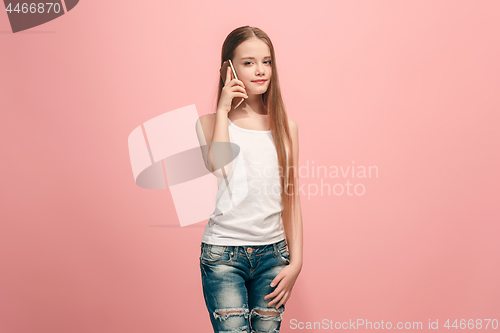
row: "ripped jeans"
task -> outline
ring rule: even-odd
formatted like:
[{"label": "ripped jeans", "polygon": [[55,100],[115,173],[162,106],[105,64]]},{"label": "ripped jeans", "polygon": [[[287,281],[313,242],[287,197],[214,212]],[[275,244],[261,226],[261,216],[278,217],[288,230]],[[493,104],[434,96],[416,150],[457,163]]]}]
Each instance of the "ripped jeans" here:
[{"label": "ripped jeans", "polygon": [[271,281],[275,278],[282,268],[289,264],[289,254],[285,239],[273,244],[242,246],[224,246],[201,243],[200,266],[204,298],[213,328],[215,333],[279,333],[283,314],[285,308],[283,304],[276,310],[277,301],[268,308],[267,304],[275,298],[263,299],[266,295],[274,291],[277,286],[271,287]]}]

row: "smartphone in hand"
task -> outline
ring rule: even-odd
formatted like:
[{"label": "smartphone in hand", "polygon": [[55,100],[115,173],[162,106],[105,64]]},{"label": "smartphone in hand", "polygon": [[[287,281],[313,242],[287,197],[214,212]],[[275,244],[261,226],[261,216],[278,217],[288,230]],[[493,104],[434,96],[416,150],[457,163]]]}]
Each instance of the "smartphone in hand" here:
[{"label": "smartphone in hand", "polygon": [[[236,80],[237,79],[238,79],[237,75],[232,63],[231,59],[228,59],[223,65],[220,70],[221,78],[225,86],[226,82],[224,81],[226,80],[227,72],[227,67],[230,66],[231,68],[232,74]],[[234,107],[237,108],[245,99],[246,98],[241,98],[243,99]]]}]

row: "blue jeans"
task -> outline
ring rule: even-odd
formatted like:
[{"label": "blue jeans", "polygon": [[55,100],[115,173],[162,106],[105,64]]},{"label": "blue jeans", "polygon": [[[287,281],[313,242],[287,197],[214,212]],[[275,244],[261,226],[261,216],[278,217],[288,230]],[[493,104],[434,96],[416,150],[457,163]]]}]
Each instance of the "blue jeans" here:
[{"label": "blue jeans", "polygon": [[271,281],[275,278],[282,268],[289,264],[289,254],[286,241],[282,240],[274,244],[242,246],[224,246],[201,243],[200,266],[204,298],[213,328],[215,333],[262,333],[266,332],[279,333],[283,313],[286,307],[282,304],[278,309],[274,308],[279,302],[274,303],[270,308],[266,305],[275,298],[264,299],[264,296],[274,291],[275,287],[270,286]]}]

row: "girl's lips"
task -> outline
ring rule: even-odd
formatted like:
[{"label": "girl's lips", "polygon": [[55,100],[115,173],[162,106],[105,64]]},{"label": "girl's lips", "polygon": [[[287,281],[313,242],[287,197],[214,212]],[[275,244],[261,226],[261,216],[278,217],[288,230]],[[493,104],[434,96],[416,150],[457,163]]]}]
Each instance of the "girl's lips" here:
[{"label": "girl's lips", "polygon": [[262,84],[266,82],[268,80],[258,80],[254,81],[251,81],[258,84]]}]

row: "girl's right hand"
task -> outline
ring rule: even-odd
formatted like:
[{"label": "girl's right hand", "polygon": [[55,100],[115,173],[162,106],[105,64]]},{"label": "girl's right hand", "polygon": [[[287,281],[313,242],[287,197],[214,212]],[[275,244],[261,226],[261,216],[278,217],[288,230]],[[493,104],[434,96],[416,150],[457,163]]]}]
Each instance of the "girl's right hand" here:
[{"label": "girl's right hand", "polygon": [[221,111],[229,113],[231,111],[233,98],[238,97],[248,98],[248,95],[246,94],[245,87],[242,81],[234,78],[233,77],[230,66],[228,66],[227,69],[225,84],[222,90],[217,109],[217,112]]}]

